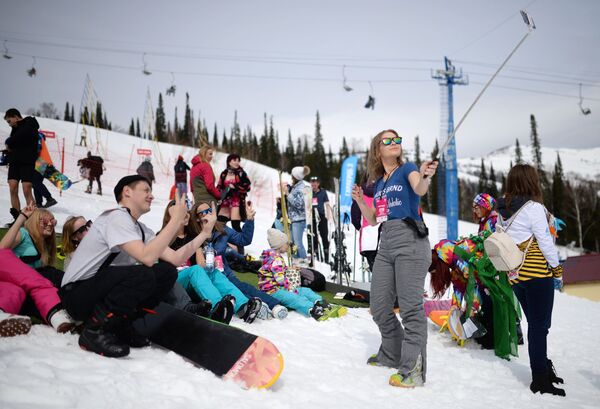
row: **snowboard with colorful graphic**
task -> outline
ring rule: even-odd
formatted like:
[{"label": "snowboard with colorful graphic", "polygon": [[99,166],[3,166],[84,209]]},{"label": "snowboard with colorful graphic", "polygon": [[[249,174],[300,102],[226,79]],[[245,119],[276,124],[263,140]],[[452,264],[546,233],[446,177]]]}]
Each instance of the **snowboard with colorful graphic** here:
[{"label": "snowboard with colorful graphic", "polygon": [[179,310],[162,302],[155,310],[134,322],[134,326],[139,333],[149,338],[152,343],[172,351],[200,367],[210,371],[219,377],[232,380],[247,389],[252,388],[262,389],[271,387],[278,379],[283,369],[283,356],[274,344],[264,338],[249,333],[237,328]]},{"label": "snowboard with colorful graphic", "polygon": [[72,185],[72,181],[65,175],[56,169],[53,165],[48,163],[40,157],[36,161],[35,166],[35,170],[39,173],[45,178],[49,180],[52,184],[62,191],[69,189]]}]

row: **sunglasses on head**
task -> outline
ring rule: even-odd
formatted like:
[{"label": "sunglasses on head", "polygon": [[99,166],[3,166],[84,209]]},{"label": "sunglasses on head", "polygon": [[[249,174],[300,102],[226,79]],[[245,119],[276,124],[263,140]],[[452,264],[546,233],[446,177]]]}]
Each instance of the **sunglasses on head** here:
[{"label": "sunglasses on head", "polygon": [[75,229],[74,234],[80,234],[88,230],[92,225],[92,221],[90,220],[89,219],[86,223],[76,230]]},{"label": "sunglasses on head", "polygon": [[399,145],[402,143],[402,137],[398,136],[391,138],[382,138],[381,140],[381,144],[385,145],[383,146],[388,146],[392,144]]}]

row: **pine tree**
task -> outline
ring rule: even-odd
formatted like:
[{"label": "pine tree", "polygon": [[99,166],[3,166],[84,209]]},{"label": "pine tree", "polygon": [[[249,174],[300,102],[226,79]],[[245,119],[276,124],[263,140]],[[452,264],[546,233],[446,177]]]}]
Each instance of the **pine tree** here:
[{"label": "pine tree", "polygon": [[223,129],[222,141],[221,145],[221,149],[225,152],[229,152],[229,144],[225,129]]},{"label": "pine tree", "polygon": [[215,121],[213,135],[213,140],[212,144],[215,149],[218,149],[219,147],[218,132],[217,128],[217,124]]},{"label": "pine tree", "polygon": [[299,166],[301,165],[303,160],[302,155],[302,142],[300,137],[297,137],[297,141],[296,145],[295,154],[294,166]]},{"label": "pine tree", "polygon": [[80,123],[81,123],[85,125],[90,125],[90,119],[87,107],[87,105],[84,109],[82,116],[81,114]]},{"label": "pine tree", "polygon": [[231,144],[233,145],[233,150],[238,151],[241,147],[242,143],[241,136],[241,131],[239,123],[238,124],[237,110],[235,110],[234,113],[234,120],[230,135]]},{"label": "pine tree", "polygon": [[65,113],[64,111],[64,116],[63,120],[66,121],[70,121],[70,113],[69,104],[70,103],[66,102]]},{"label": "pine tree", "polygon": [[519,164],[523,164],[522,151],[520,145],[518,137],[516,140],[515,154],[516,158],[516,164],[521,165]]},{"label": "pine tree", "polygon": [[350,154],[345,136],[343,136],[342,145],[341,149],[340,147],[339,155],[340,163],[347,158]]},{"label": "pine tree", "polygon": [[[307,164],[315,173],[318,169],[322,169],[322,164],[326,163],[326,159],[325,152],[323,144],[323,136],[321,130],[320,117],[319,110],[316,113],[315,131],[314,144],[312,150],[307,158]],[[324,175],[316,175],[322,178]]]},{"label": "pine tree", "polygon": [[129,135],[135,136],[135,127],[134,120],[132,117],[131,122],[129,128]]},{"label": "pine tree", "polygon": [[139,118],[136,118],[136,135],[137,137],[141,137],[140,124]]},{"label": "pine tree", "polygon": [[166,117],[164,109],[164,103],[162,93],[159,93],[158,104],[156,111],[155,127],[156,137],[158,141],[163,142],[167,142],[166,127]]},{"label": "pine tree", "polygon": [[293,143],[291,134],[291,130],[288,129],[288,137],[287,144],[285,149],[284,158],[284,162],[282,168],[285,169],[291,169],[295,164],[295,155]]},{"label": "pine tree", "polygon": [[180,133],[181,131],[179,126],[178,117],[178,110],[176,106],[175,108],[174,118],[173,131],[173,138],[172,138],[174,143],[178,143],[180,137]]},{"label": "pine tree", "polygon": [[[567,197],[562,162],[559,154],[557,151],[557,159],[554,168],[552,186],[552,209],[554,216],[563,219],[567,218],[564,210],[567,206]],[[559,235],[558,239],[561,243],[565,244],[565,237]]]},{"label": "pine tree", "polygon": [[92,121],[94,125],[95,126],[99,128],[104,128],[103,117],[103,113],[101,103],[98,101],[96,105],[96,109],[95,116],[95,121]]},{"label": "pine tree", "polygon": [[267,119],[267,115],[265,111],[264,116],[264,127],[263,132],[260,137],[259,144],[259,154],[262,159],[263,157],[263,160],[267,161],[267,158],[272,154],[269,151],[268,141],[269,133]]},{"label": "pine tree", "polygon": [[488,193],[489,181],[486,170],[483,158],[481,160],[481,165],[478,184],[478,193]]},{"label": "pine tree", "polygon": [[71,109],[70,120],[71,122],[75,122],[74,107],[75,106],[71,105]]},{"label": "pine tree", "polygon": [[419,168],[420,168],[422,161],[421,162],[420,151],[420,146],[419,135],[416,135],[415,140],[415,163],[418,169]]},{"label": "pine tree", "polygon": [[[444,172],[440,165],[437,171],[430,183],[430,187],[427,194],[423,197],[425,204],[424,208],[431,213],[435,214],[439,214],[438,202],[439,192],[439,188],[438,184],[439,176],[440,172]],[[431,154],[431,159],[437,158],[439,154],[439,146],[437,138]]]},{"label": "pine tree", "polygon": [[310,149],[308,141],[308,135],[305,134],[303,138],[303,143],[301,159],[301,165],[304,165],[310,153]]},{"label": "pine tree", "polygon": [[488,195],[489,194],[496,199],[498,198],[498,194],[497,181],[493,165],[493,162],[490,166],[489,185],[487,191]]},{"label": "pine tree", "polygon": [[551,194],[552,196],[551,187],[548,178],[543,166],[540,140],[538,135],[537,124],[534,114],[531,114],[530,119],[531,130],[532,150],[533,159],[540,181],[544,198],[544,205],[552,211],[552,201]]}]

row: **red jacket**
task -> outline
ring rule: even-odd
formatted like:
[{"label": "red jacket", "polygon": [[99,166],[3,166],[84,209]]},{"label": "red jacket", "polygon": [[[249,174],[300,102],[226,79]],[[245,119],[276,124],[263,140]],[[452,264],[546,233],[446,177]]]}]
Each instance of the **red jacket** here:
[{"label": "red jacket", "polygon": [[193,183],[196,178],[200,178],[205,186],[208,192],[217,199],[221,197],[219,190],[215,186],[215,178],[213,170],[209,163],[201,161],[200,157],[197,155],[192,158],[192,168],[190,172],[190,189],[193,193]]}]

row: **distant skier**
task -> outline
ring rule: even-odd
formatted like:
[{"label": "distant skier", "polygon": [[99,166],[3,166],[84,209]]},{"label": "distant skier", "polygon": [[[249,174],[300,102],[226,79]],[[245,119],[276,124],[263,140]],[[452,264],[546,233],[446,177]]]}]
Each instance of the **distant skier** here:
[{"label": "distant skier", "polygon": [[190,168],[184,160],[183,156],[179,155],[176,163],[174,167],[175,181],[176,190],[179,191],[179,195],[183,194],[187,195],[188,190],[187,183],[187,172]]},{"label": "distant skier", "polygon": [[85,193],[92,194],[93,181],[95,180],[98,186],[97,191],[97,195],[102,195],[102,188],[100,178],[103,173],[103,170],[105,170],[103,157],[92,155],[90,150],[87,153],[87,157],[79,160],[77,163],[79,167],[80,165],[82,175],[89,180],[89,184],[85,192]]},{"label": "distant skier", "polygon": [[138,175],[144,177],[149,181],[151,186],[155,180],[154,172],[153,170],[153,166],[151,162],[151,158],[150,156],[146,156],[142,163],[139,165],[136,171]]}]

